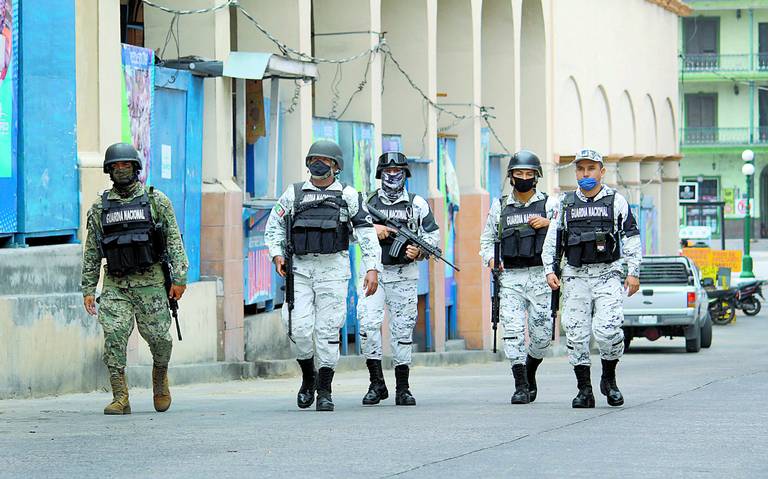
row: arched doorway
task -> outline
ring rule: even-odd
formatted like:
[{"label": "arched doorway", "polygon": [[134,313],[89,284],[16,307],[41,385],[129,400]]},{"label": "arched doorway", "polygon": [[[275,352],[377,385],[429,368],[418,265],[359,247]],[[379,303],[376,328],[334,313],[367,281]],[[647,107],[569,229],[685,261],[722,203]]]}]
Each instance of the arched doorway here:
[{"label": "arched doorway", "polygon": [[[545,26],[541,0],[524,0],[522,6],[522,17],[520,61],[521,66],[520,123],[521,143],[520,147],[533,150],[544,158],[548,158],[547,143],[546,48]],[[545,175],[545,180],[550,184],[549,175]]]}]

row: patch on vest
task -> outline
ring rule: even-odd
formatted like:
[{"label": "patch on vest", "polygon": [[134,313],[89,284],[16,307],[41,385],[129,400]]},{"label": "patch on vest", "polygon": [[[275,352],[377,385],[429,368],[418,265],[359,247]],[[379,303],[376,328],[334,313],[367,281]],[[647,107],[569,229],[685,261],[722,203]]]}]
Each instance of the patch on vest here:
[{"label": "patch on vest", "polygon": [[530,219],[534,217],[543,217],[542,215],[535,213],[528,213],[524,214],[512,214],[506,216],[506,226],[514,226],[523,224],[527,224]]},{"label": "patch on vest", "polygon": [[109,225],[119,223],[135,221],[146,221],[145,210],[142,208],[137,208],[135,209],[129,209],[112,212],[105,215],[105,224]]},{"label": "patch on vest", "polygon": [[596,218],[600,217],[605,218],[609,218],[608,206],[585,206],[581,207],[575,207],[569,210],[568,220],[583,218]]},{"label": "patch on vest", "polygon": [[318,193],[308,192],[304,194],[300,204],[304,204],[312,202],[320,201],[328,198],[333,196],[326,193]]}]

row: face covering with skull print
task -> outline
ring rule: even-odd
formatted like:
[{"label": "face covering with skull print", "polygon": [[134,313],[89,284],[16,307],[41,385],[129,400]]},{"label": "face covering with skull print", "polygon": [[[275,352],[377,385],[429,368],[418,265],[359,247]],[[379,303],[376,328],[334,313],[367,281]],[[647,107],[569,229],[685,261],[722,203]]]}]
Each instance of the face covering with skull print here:
[{"label": "face covering with skull print", "polygon": [[402,193],[405,185],[406,173],[402,168],[395,173],[383,171],[381,176],[382,180],[382,188],[385,194],[390,201],[395,201]]}]

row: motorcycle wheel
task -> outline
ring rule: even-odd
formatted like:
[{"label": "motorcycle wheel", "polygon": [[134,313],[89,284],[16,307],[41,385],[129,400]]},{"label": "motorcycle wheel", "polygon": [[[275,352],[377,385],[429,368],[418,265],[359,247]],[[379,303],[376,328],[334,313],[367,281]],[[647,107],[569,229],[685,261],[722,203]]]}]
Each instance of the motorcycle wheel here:
[{"label": "motorcycle wheel", "polygon": [[735,309],[721,303],[715,303],[714,305],[710,305],[709,311],[712,322],[717,325],[727,325],[732,321],[733,317],[729,312],[733,310],[735,317]]},{"label": "motorcycle wheel", "polygon": [[755,298],[751,297],[746,299],[742,302],[742,310],[746,315],[750,316],[754,316],[758,314],[761,310],[761,302]]}]

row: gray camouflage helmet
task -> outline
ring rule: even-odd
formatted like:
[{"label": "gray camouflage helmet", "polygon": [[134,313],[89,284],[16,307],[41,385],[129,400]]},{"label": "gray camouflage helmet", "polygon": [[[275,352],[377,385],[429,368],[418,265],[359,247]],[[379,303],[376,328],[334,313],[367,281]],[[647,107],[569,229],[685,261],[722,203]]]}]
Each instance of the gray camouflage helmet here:
[{"label": "gray camouflage helmet", "polygon": [[324,140],[318,140],[312,144],[305,159],[305,165],[309,167],[309,161],[311,157],[322,157],[331,159],[335,161],[339,171],[343,170],[344,166],[343,154],[341,149],[338,144],[332,141]]},{"label": "gray camouflage helmet", "polygon": [[105,153],[103,165],[103,172],[108,174],[110,171],[110,166],[115,163],[122,162],[131,162],[135,164],[138,171],[142,169],[142,164],[138,152],[133,145],[126,143],[117,143],[108,147]]},{"label": "gray camouflage helmet", "polygon": [[528,150],[520,150],[511,157],[508,164],[507,171],[509,176],[513,170],[527,169],[536,171],[539,177],[543,176],[543,174],[540,160],[536,154]]}]

